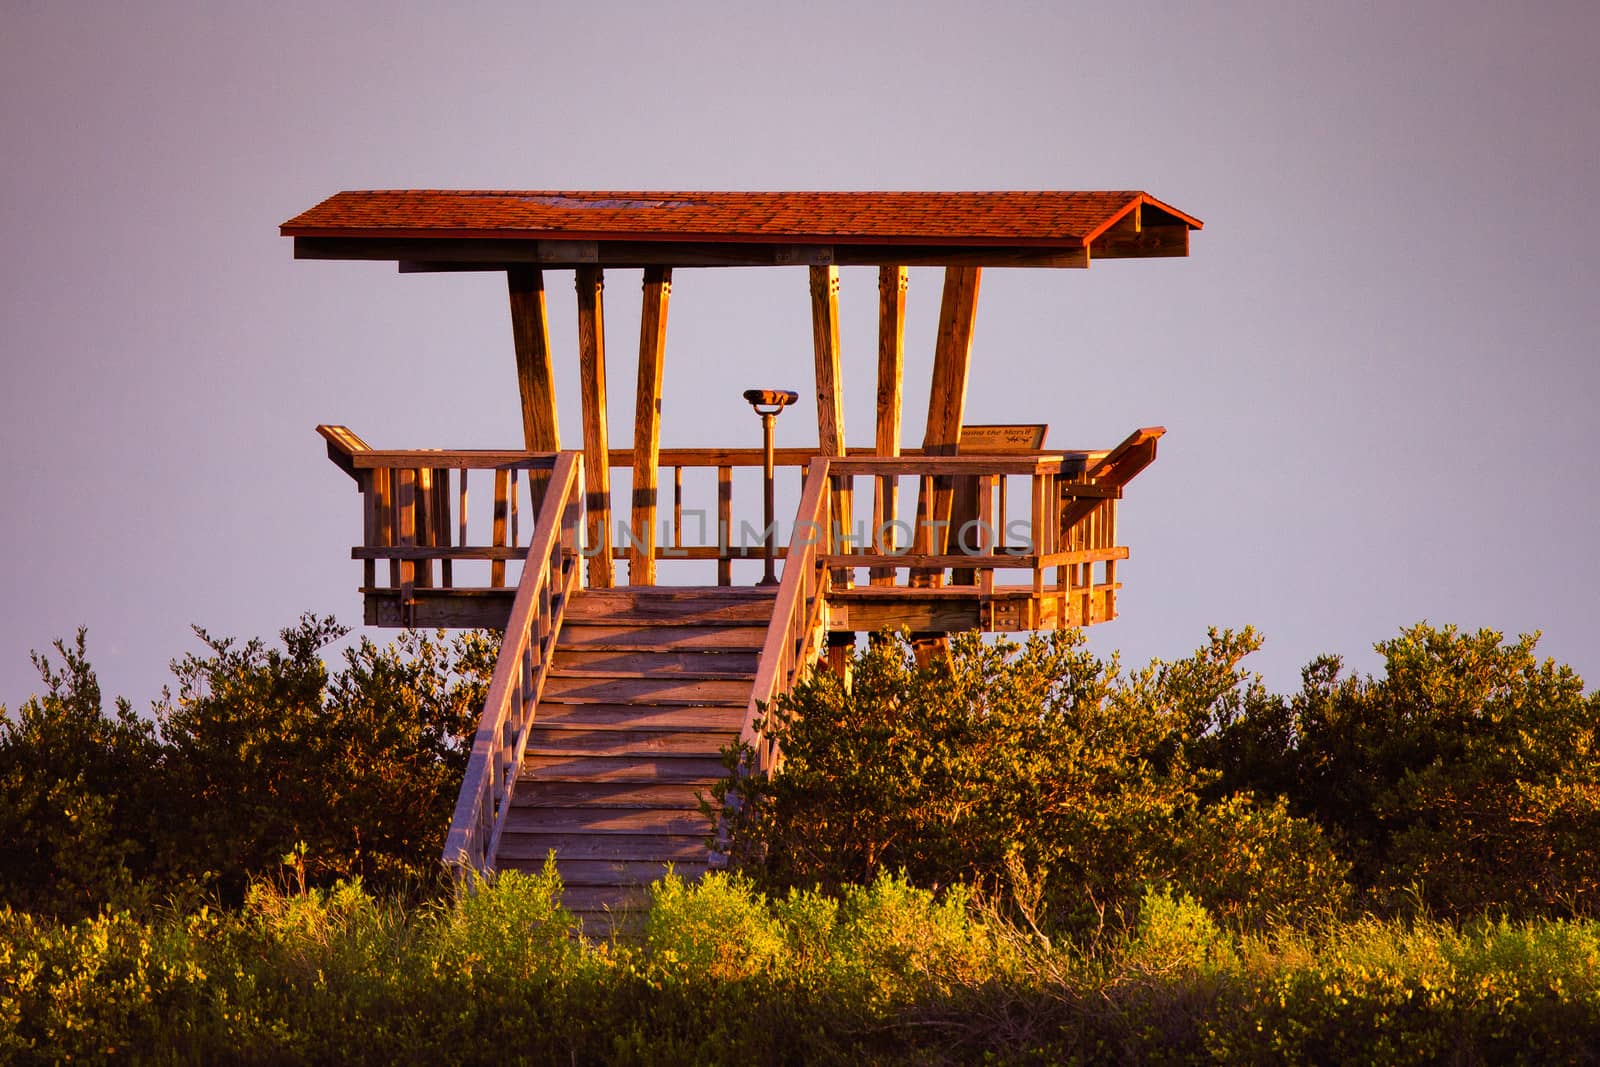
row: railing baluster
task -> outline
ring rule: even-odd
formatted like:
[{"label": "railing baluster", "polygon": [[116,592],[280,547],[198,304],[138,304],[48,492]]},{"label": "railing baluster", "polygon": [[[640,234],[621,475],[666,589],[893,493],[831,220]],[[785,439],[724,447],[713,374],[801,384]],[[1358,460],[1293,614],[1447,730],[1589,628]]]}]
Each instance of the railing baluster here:
[{"label": "railing baluster", "polygon": [[[505,469],[496,469],[494,480],[494,504],[492,538],[492,544],[496,547],[506,547],[506,536],[508,475]],[[496,558],[491,564],[491,587],[502,588],[505,584],[505,561]]]},{"label": "railing baluster", "polygon": [[675,549],[683,547],[682,533],[683,529],[683,514],[682,510],[683,496],[682,482],[683,468],[680,464],[673,467],[673,491],[672,544]]},{"label": "railing baluster", "polygon": [[731,564],[730,545],[732,538],[732,466],[720,464],[717,468],[717,528],[718,532],[717,585],[722,586],[731,586]]},{"label": "railing baluster", "polygon": [[510,547],[520,547],[519,524],[520,471],[514,467],[509,471],[510,479],[509,501],[510,515]]},{"label": "railing baluster", "polygon": [[[370,470],[365,472],[361,482],[363,513],[363,546],[375,546],[381,544],[379,537],[379,526],[377,506],[377,483],[382,471]],[[376,584],[376,560],[370,558],[363,561],[363,588],[372,589]]]}]

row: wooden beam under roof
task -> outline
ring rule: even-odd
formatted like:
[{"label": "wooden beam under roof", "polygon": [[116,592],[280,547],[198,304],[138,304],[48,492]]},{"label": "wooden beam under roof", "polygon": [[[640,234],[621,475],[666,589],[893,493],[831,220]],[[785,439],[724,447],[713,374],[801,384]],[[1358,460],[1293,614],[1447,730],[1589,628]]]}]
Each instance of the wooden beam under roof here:
[{"label": "wooden beam under roof", "polygon": [[[397,261],[401,273],[500,271],[513,264],[527,264],[559,270],[589,265],[624,269],[660,265],[682,268],[817,265],[852,266],[975,266],[1045,268],[1088,268],[1090,249],[1017,246],[976,247],[952,245],[903,246],[889,245],[698,242],[578,242],[502,239],[295,237],[296,259]],[[1123,256],[1187,254],[1168,251],[1139,252],[1136,248],[1122,252]]]},{"label": "wooden beam under roof", "polygon": [[1189,229],[1185,226],[1161,226],[1145,225],[1135,232],[1112,230],[1098,238],[1091,245],[1092,258],[1103,259],[1185,257],[1189,254]]},{"label": "wooden beam under roof", "polygon": [[664,353],[671,282],[671,268],[649,267],[644,271],[636,404],[631,521],[633,534],[629,540],[629,584],[654,585],[656,576],[655,559],[659,440]]},{"label": "wooden beam under roof", "polygon": [[578,329],[583,427],[588,551],[592,553],[589,563],[589,585],[594,588],[610,588],[613,584],[612,543],[610,527],[610,501],[603,302],[603,272],[596,266],[579,267],[575,275],[578,311]]}]

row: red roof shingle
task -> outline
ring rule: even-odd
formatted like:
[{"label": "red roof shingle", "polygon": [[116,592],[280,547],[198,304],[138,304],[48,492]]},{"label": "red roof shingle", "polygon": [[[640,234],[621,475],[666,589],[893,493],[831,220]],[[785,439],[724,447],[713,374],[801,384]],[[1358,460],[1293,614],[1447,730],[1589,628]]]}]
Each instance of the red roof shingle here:
[{"label": "red roof shingle", "polygon": [[598,241],[799,242],[1084,247],[1139,204],[1149,213],[1166,213],[1168,224],[1200,229],[1200,221],[1139,191],[874,192],[412,191],[343,191],[281,225],[284,237],[493,238],[545,238]]}]

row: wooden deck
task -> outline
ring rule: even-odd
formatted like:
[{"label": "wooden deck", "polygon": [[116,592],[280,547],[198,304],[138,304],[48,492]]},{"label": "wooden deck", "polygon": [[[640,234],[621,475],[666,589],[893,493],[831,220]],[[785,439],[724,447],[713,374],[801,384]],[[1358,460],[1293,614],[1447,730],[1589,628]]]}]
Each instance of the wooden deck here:
[{"label": "wooden deck", "polygon": [[[1126,483],[1153,460],[1160,429],[1140,430],[1114,450],[990,456],[878,456],[866,451],[828,459],[830,507],[811,535],[833,576],[821,623],[835,633],[904,628],[921,633],[964,631],[1008,632],[1091,625],[1115,619],[1119,564],[1128,550],[1116,543],[1117,504]],[[362,563],[364,616],[367,625],[505,628],[512,615],[518,572],[538,524],[532,520],[559,453],[373,450],[344,427],[322,427],[332,459],[354,478],[362,495],[362,538],[351,554]],[[734,484],[750,485],[761,455],[753,449],[662,450],[662,482],[670,486],[670,518],[650,543],[631,537],[586,551],[589,586],[612,585],[617,573],[672,584],[734,587],[735,566],[749,566],[748,582],[769,551],[745,512],[735,509]],[[714,477],[715,505],[699,510],[685,506],[684,471]],[[778,450],[780,469],[817,458],[814,450]],[[611,464],[626,469],[633,453],[612,452]],[[592,523],[586,520],[582,541],[595,546]]]}]

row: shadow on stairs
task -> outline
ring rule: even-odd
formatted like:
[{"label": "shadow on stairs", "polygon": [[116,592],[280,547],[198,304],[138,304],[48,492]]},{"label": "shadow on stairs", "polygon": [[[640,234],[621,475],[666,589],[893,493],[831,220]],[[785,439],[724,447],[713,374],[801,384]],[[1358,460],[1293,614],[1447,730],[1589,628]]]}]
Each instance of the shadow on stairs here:
[{"label": "shadow on stairs", "polygon": [[578,918],[587,937],[603,937],[648,899],[645,887],[670,868],[691,881],[706,871],[712,823],[699,811],[699,799],[724,774],[718,750],[738,738],[776,596],[771,589],[651,586],[577,591],[567,607],[493,867],[538,871],[552,849],[566,889],[563,903]]}]

